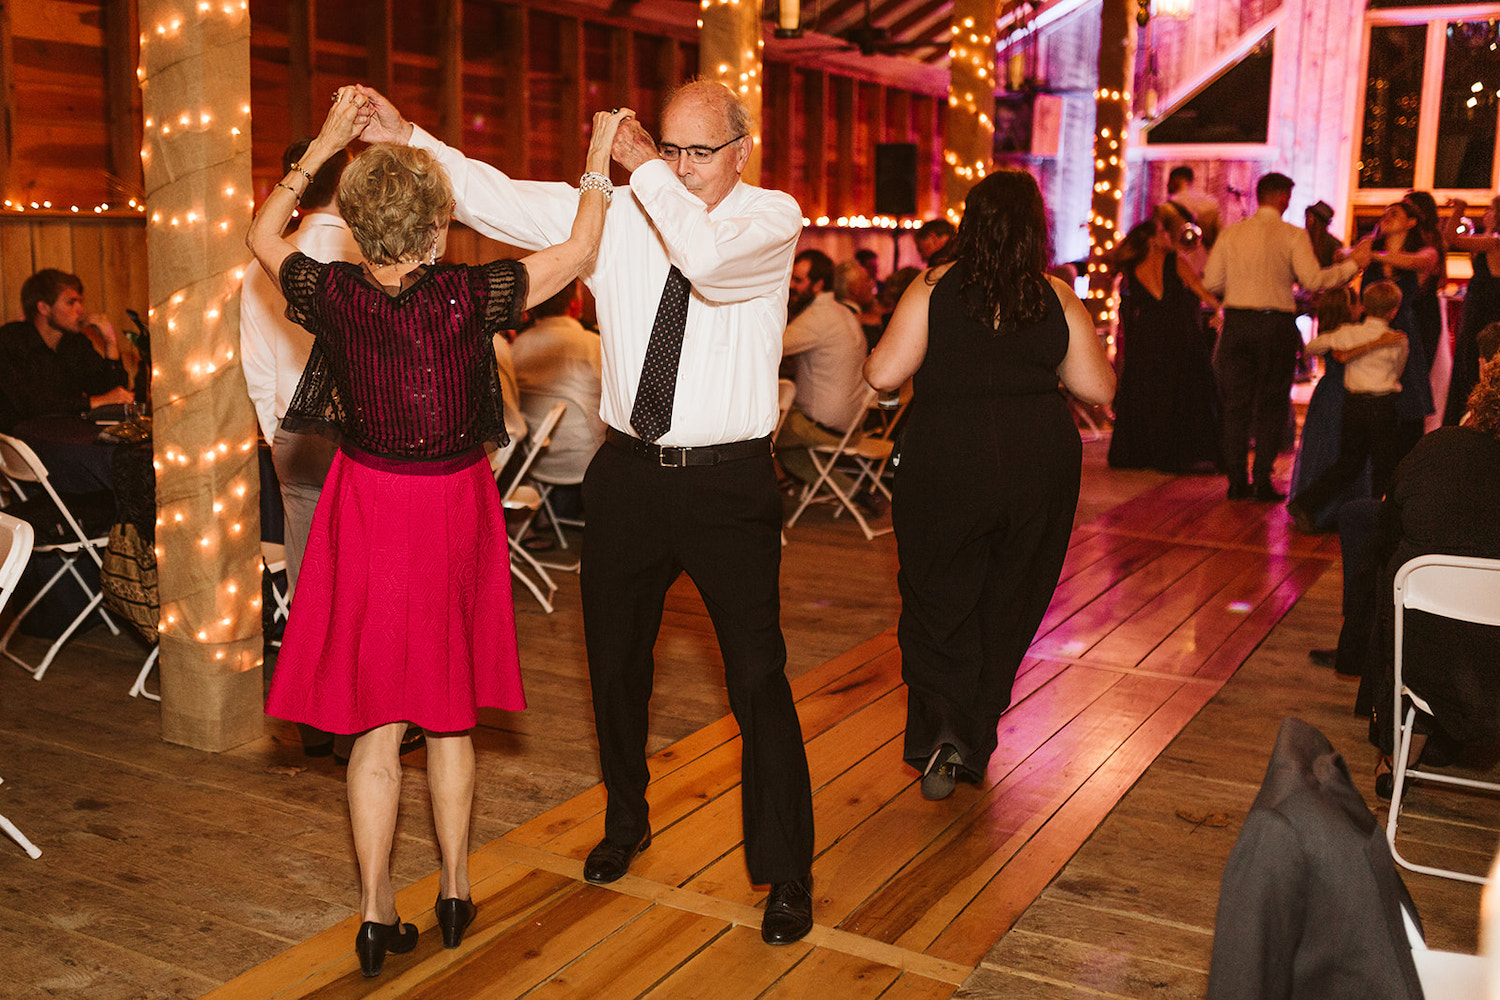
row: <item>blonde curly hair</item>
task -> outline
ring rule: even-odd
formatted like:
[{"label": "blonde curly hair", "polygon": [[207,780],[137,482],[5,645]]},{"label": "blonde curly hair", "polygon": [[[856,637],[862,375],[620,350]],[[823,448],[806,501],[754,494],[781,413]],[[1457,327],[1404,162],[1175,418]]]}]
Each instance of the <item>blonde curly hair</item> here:
[{"label": "blonde curly hair", "polygon": [[1471,415],[1470,426],[1500,440],[1500,364],[1491,364],[1484,367],[1483,373],[1467,399],[1467,408]]},{"label": "blonde curly hair", "polygon": [[373,266],[426,260],[435,248],[440,231],[449,221],[453,201],[452,184],[440,163],[426,150],[402,145],[376,144],[366,149],[346,167],[337,189],[337,205],[367,261]]}]

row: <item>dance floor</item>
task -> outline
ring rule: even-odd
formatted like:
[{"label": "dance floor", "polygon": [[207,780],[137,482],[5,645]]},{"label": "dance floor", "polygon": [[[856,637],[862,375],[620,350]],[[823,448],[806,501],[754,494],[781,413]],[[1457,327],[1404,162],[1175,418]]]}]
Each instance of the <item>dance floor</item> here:
[{"label": "dance floor", "polygon": [[816,928],[798,944],[771,949],[758,940],[763,887],[749,884],[741,852],[738,728],[725,717],[653,756],[650,792],[654,840],[621,881],[601,888],[582,881],[582,859],[602,835],[604,795],[597,786],[479,848],[471,861],[478,918],[458,950],[445,951],[433,923],[436,874],[399,893],[399,910],[424,932],[415,953],[389,957],[382,977],[363,980],[351,944],[359,919],[347,919],[208,994],[211,998],[510,997],[754,997],[923,998],[951,997],[1174,737],[1213,696],[1337,554],[1336,540],[1291,535],[1284,512],[1272,505],[1225,502],[1222,479],[1184,476],[1142,494],[1075,530],[1059,588],[1020,675],[985,782],[928,803],[900,758],[905,697],[894,633],[885,632],[793,681],[812,773],[817,831],[814,892]]}]

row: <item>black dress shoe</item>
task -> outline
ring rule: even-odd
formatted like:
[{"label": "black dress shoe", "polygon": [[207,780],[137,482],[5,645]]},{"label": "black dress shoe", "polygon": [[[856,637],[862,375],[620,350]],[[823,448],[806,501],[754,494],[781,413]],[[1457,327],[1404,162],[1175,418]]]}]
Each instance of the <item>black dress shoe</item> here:
[{"label": "black dress shoe", "polygon": [[762,940],[768,944],[788,944],[799,940],[809,932],[813,925],[811,888],[812,880],[810,874],[798,880],[773,884],[768,897],[762,924]]},{"label": "black dress shoe", "polygon": [[450,949],[457,948],[461,943],[465,931],[475,918],[478,906],[471,899],[439,898],[434,906],[438,925],[441,929],[444,947]]},{"label": "black dress shoe", "polygon": [[930,756],[921,780],[921,791],[924,798],[930,800],[940,800],[949,796],[954,790],[958,769],[962,764],[962,759],[956,747],[948,743],[942,743]]},{"label": "black dress shoe", "polygon": [[1276,489],[1273,483],[1257,483],[1253,488],[1253,498],[1256,502],[1279,503],[1287,499],[1286,494]]},{"label": "black dress shoe", "polygon": [[1252,495],[1251,487],[1248,482],[1242,483],[1231,482],[1228,487],[1227,495],[1227,499],[1231,501],[1242,501],[1250,499]]},{"label": "black dress shoe", "polygon": [[414,924],[408,923],[403,924],[398,917],[392,924],[387,925],[369,921],[363,922],[357,934],[355,945],[364,977],[371,978],[381,974],[386,953],[403,954],[412,951],[418,942],[418,931]]},{"label": "black dress shoe", "polygon": [[635,856],[649,847],[651,840],[651,833],[648,829],[641,841],[634,845],[620,845],[606,839],[601,841],[589,854],[585,862],[584,875],[586,881],[596,884],[607,884],[617,880],[627,873],[629,867]]}]

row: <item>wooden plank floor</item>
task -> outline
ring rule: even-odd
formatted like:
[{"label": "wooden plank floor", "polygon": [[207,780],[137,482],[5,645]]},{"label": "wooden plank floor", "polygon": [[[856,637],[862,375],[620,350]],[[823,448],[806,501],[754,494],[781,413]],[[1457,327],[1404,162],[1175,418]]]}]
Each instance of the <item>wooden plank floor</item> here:
[{"label": "wooden plank floor", "polygon": [[[204,754],[160,742],[155,705],[123,697],[143,655],[128,640],[92,633],[72,642],[42,684],[7,666],[0,675],[0,807],[44,849],[37,862],[0,840],[0,921],[11,931],[0,967],[0,998],[188,998],[206,995],[581,997],[645,996],[996,997],[1202,997],[1222,863],[1258,786],[1280,717],[1297,713],[1322,728],[1345,754],[1371,801],[1373,753],[1349,708],[1353,689],[1306,665],[1306,650],[1337,637],[1339,576],[1331,543],[1289,535],[1278,508],[1221,503],[1220,481],[1108,470],[1102,442],[1086,446],[1084,493],[1064,580],[1020,678],[1001,747],[984,785],[927,804],[898,758],[904,699],[889,630],[897,612],[892,538],[867,542],[846,522],[814,510],[794,529],[782,563],[783,622],[816,785],[818,927],[803,944],[770,950],[756,936],[763,890],[747,885],[738,843],[738,752],[710,627],[691,586],[674,588],[661,640],[652,715],[653,817],[660,838],[616,887],[580,882],[581,857],[599,834],[600,795],[574,577],[563,576],[557,615],[517,602],[529,711],[487,714],[479,728],[474,871],[482,916],[461,951],[443,952],[431,927],[437,861],[420,752],[409,758],[392,868],[405,916],[424,928],[423,943],[371,984],[359,978],[349,946],[358,899],[340,767],[301,756],[292,727],[269,719],[265,737],[221,755]],[[1482,867],[1500,828],[1494,801],[1407,800],[1416,852]],[[1478,891],[1441,880],[1408,876],[1433,943],[1472,951]]]},{"label": "wooden plank floor", "polygon": [[[706,977],[724,998],[798,996],[820,989],[841,996],[952,996],[1139,778],[1337,555],[1326,540],[1291,535],[1274,507],[1225,502],[1219,480],[1185,478],[1166,482],[1076,530],[1057,596],[1020,677],[986,781],[935,804],[921,798],[915,774],[901,763],[904,696],[893,630],[888,630],[794,680],[816,794],[815,931],[796,946],[772,949],[758,943],[760,887],[747,882],[741,844],[738,729],[723,718],[653,756],[650,792],[655,841],[618,884],[596,888],[581,880],[582,859],[603,834],[603,791],[596,786],[482,847],[473,892],[482,915],[461,950],[444,952],[429,932],[415,954],[391,957],[381,980],[363,981],[351,949],[353,916],[209,995],[214,998],[455,997],[590,996],[590,984],[608,984],[611,997],[699,996]],[[401,909],[424,930],[432,929],[433,875],[401,893]]]}]

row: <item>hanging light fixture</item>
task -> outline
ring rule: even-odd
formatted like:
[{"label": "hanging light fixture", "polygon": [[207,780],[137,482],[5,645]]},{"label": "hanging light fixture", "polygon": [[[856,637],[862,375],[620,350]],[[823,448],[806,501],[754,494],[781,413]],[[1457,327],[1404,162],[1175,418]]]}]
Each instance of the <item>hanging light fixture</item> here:
[{"label": "hanging light fixture", "polygon": [[775,38],[802,38],[803,32],[800,22],[800,0],[780,0],[778,7],[778,22],[774,34]]}]

